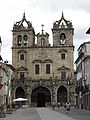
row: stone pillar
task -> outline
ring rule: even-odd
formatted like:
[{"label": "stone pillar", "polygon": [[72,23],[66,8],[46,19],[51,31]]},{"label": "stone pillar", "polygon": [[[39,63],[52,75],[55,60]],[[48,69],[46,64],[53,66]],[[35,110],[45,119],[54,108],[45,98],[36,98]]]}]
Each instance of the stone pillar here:
[{"label": "stone pillar", "polygon": [[28,103],[26,103],[30,106],[28,107],[31,107],[31,97],[29,93],[28,98]]},{"label": "stone pillar", "polygon": [[28,99],[27,103],[31,108],[31,91],[29,87],[28,86],[27,97],[27,101]]},{"label": "stone pillar", "polygon": [[56,99],[55,87],[54,85],[52,88],[52,102],[57,102]]},{"label": "stone pillar", "polygon": [[68,85],[67,97],[67,102],[70,102],[70,92],[69,87]]}]

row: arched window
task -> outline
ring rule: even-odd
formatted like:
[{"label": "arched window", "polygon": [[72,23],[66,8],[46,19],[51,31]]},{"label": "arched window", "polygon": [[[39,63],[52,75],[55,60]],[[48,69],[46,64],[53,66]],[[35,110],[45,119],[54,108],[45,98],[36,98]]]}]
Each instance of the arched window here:
[{"label": "arched window", "polygon": [[17,41],[18,46],[21,46],[22,42],[22,37],[23,36],[19,35],[18,34]]},{"label": "arched window", "polygon": [[23,44],[26,46],[27,45],[28,37],[29,36],[25,35],[23,37]]}]

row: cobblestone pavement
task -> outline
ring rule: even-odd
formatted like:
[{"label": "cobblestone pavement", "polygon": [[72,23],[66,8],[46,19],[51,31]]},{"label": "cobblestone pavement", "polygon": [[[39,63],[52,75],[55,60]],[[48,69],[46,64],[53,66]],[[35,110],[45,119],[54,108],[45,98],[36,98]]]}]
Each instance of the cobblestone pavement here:
[{"label": "cobblestone pavement", "polygon": [[[81,109],[72,107],[70,110],[71,111],[67,114],[66,115],[65,108],[61,107],[62,108],[57,109],[59,108],[55,108],[54,111],[61,113],[68,116],[77,120],[90,120],[90,110],[88,110],[82,109],[84,110]],[[52,108],[51,107],[51,109],[52,109]]]},{"label": "cobblestone pavement", "polygon": [[90,111],[83,110],[79,109],[71,108],[71,110],[69,114],[67,114],[65,113],[65,109],[63,107],[59,109],[57,108],[56,107],[53,111],[52,108],[30,108],[26,107],[28,108],[23,108],[16,110],[18,111],[13,111],[13,113],[11,114],[7,114],[5,118],[0,118],[0,120],[90,120]]}]

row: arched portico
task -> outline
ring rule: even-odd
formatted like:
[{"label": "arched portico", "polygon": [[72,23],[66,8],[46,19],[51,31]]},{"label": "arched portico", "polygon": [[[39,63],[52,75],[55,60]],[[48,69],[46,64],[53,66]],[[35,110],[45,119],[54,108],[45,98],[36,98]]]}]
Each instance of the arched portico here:
[{"label": "arched portico", "polygon": [[32,90],[31,99],[31,103],[36,104],[37,107],[45,107],[46,105],[47,104],[51,102],[51,95],[49,89],[45,88],[47,87],[40,86]]}]

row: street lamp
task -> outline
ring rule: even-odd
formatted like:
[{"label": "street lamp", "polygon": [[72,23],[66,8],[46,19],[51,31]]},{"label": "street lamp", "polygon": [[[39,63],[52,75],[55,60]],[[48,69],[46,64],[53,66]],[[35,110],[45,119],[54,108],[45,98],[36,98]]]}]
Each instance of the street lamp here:
[{"label": "street lamp", "polygon": [[86,89],[86,79],[84,79],[84,89]]},{"label": "street lamp", "polygon": [[54,87],[55,83],[54,78],[54,74],[53,72],[52,83],[52,102],[55,102],[55,92]]},{"label": "street lamp", "polygon": [[67,80],[68,90],[68,97],[67,95],[68,99],[67,97],[69,103],[70,101],[69,96],[70,96],[69,92],[71,92],[69,90],[70,86],[69,88],[70,82],[71,81]]}]

